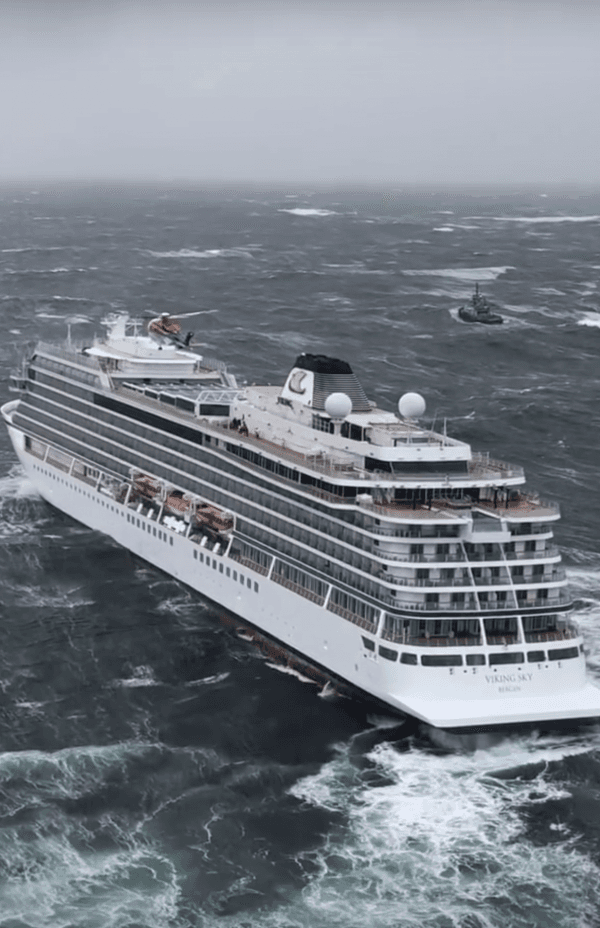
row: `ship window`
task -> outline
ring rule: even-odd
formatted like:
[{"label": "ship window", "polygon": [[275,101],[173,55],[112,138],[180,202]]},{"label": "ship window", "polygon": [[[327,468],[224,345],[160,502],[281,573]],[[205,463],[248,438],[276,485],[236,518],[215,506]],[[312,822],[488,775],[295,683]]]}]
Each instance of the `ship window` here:
[{"label": "ship window", "polygon": [[390,649],[383,646],[379,646],[379,652],[380,656],[388,660],[392,661],[396,661],[399,653],[395,650]]},{"label": "ship window", "polygon": [[413,653],[407,652],[402,652],[400,658],[400,662],[404,664],[415,665],[417,664],[417,655]]},{"label": "ship window", "polygon": [[575,658],[579,656],[578,647],[569,647],[571,648],[556,649],[548,651],[548,657],[550,661],[556,661],[566,659]]},{"label": "ship window", "polygon": [[259,586],[257,582],[254,582],[254,592],[259,592]]},{"label": "ship window", "polygon": [[137,526],[138,527],[140,527],[140,520],[138,519],[136,520]]},{"label": "ship window", "polygon": [[422,655],[421,662],[423,666],[434,666],[438,667],[451,666],[462,666],[463,661],[461,655]]},{"label": "ship window", "polygon": [[198,557],[198,553],[196,549],[195,551],[194,549],[193,554],[194,559],[197,559]]},{"label": "ship window", "polygon": [[199,554],[199,558],[201,562],[204,562],[204,556],[203,552],[200,552]]},{"label": "ship window", "polygon": [[372,640],[362,636],[362,640],[365,648],[370,651],[374,652],[375,648],[375,644]]},{"label": "ship window", "polygon": [[237,576],[237,571],[235,570],[233,570],[233,580],[236,581],[237,581],[238,577]]},{"label": "ship window", "polygon": [[173,545],[173,538],[172,535],[169,539],[171,545]]},{"label": "ship window", "polygon": [[538,662],[545,662],[545,652],[542,650],[536,650],[534,651],[529,651],[527,654],[527,659],[529,663]]},{"label": "ship window", "polygon": [[250,578],[247,578],[247,587],[250,588],[251,588],[252,584],[252,582]]},{"label": "ship window", "polygon": [[486,664],[486,659],[484,654],[468,654],[466,657],[466,662],[468,666],[480,666]]},{"label": "ship window", "polygon": [[227,567],[226,570],[226,576],[229,577],[230,577],[231,571],[230,567]]},{"label": "ship window", "polygon": [[217,568],[217,564],[216,559],[213,558],[212,563],[213,570]]},{"label": "ship window", "polygon": [[222,561],[219,565],[219,572],[222,573],[223,573],[223,565]]},{"label": "ship window", "polygon": [[489,660],[490,666],[504,664],[519,664],[524,662],[524,654],[521,652],[502,652],[504,653],[489,654]]}]

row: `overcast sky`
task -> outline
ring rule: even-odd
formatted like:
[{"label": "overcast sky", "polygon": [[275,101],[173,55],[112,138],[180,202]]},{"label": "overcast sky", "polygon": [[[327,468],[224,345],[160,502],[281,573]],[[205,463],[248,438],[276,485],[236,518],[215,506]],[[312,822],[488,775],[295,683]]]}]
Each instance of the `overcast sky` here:
[{"label": "overcast sky", "polygon": [[600,182],[600,2],[594,0],[396,0],[243,2],[187,0],[0,0],[0,180],[52,178],[285,182],[593,182]]}]

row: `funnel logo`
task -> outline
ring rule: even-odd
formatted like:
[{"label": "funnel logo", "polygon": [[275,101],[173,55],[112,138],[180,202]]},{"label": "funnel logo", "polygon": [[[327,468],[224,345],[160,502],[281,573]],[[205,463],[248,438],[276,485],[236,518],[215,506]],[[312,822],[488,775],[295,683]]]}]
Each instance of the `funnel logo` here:
[{"label": "funnel logo", "polygon": [[291,391],[298,394],[304,394],[306,391],[306,387],[302,386],[304,380],[307,374],[303,371],[295,371],[290,376],[288,386]]}]

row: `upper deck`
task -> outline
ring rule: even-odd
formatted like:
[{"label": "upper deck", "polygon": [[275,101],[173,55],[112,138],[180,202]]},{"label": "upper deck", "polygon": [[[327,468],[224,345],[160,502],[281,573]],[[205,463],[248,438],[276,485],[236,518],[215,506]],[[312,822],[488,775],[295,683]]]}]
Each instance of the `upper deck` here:
[{"label": "upper deck", "polygon": [[[284,386],[255,386],[239,388],[223,363],[202,356],[185,345],[157,342],[123,316],[110,317],[109,335],[86,346],[40,344],[37,351],[97,373],[96,381],[101,394],[117,396],[131,407],[156,411],[160,416],[215,436],[220,454],[231,454],[244,460],[244,467],[269,471],[269,479],[299,482],[301,490],[344,506],[351,497],[362,498],[366,509],[372,503],[385,518],[462,521],[474,507],[492,518],[523,522],[557,519],[558,507],[516,489],[525,482],[523,468],[473,452],[468,444],[420,425],[414,420],[378,408],[366,398],[347,364],[318,356],[300,356]],[[329,390],[340,385],[347,386],[350,409],[340,418],[327,411]]]}]

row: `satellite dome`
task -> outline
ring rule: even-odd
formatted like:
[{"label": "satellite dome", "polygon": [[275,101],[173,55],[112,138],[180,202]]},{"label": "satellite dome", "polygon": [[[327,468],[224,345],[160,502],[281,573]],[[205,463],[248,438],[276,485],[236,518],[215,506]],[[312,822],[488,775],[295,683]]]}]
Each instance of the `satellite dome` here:
[{"label": "satellite dome", "polygon": [[399,412],[403,418],[418,418],[424,414],[426,407],[425,399],[419,394],[415,393],[405,393],[400,399],[398,405]]},{"label": "satellite dome", "polygon": [[347,394],[340,392],[329,394],[325,402],[325,410],[333,419],[344,419],[352,412],[352,402],[350,398]]}]

